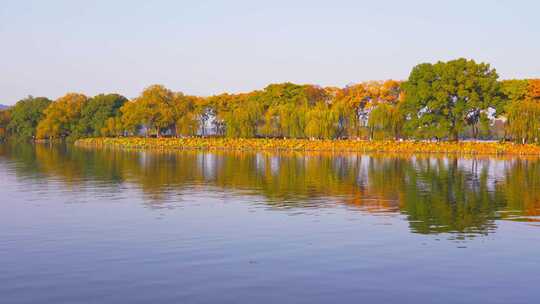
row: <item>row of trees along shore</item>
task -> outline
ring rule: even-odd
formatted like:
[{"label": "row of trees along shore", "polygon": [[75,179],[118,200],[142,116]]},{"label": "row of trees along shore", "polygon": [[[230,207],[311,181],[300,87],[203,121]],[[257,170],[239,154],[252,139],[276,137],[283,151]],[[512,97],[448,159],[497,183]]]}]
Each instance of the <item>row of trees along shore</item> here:
[{"label": "row of trees along shore", "polygon": [[43,97],[29,97],[0,112],[0,137],[7,138],[14,137],[32,139],[64,139],[71,140],[84,137],[149,136],[223,136],[235,138],[250,138],[261,137],[280,138],[341,139],[345,138],[378,139],[418,139],[457,140],[466,138],[512,140],[521,143],[540,143],[540,79],[500,80],[498,74],[489,64],[477,63],[473,60],[458,59],[446,62],[425,63],[414,66],[407,81],[370,81],[340,88],[288,83],[272,84],[261,90],[238,94],[223,94],[207,97],[192,96],[170,90],[161,85],[153,85],[147,88],[137,97],[130,100],[118,94],[101,94],[93,97],[71,92],[53,101]]}]

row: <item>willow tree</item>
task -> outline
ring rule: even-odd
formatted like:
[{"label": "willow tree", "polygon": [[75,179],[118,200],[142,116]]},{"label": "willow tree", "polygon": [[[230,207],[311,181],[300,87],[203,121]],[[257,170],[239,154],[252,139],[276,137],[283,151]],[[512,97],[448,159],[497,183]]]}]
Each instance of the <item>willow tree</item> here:
[{"label": "willow tree", "polygon": [[477,63],[473,60],[467,60],[463,58],[446,62],[438,62],[434,64],[424,63],[414,67],[407,81],[404,85],[405,93],[405,106],[408,116],[407,125],[414,135],[425,137],[443,137],[452,140],[458,140],[460,134],[467,125],[477,124],[480,118],[480,114],[490,108],[495,108],[499,102],[499,84],[497,80],[498,76],[495,70],[491,68],[489,64]]},{"label": "willow tree", "polygon": [[338,137],[357,137],[362,135],[366,128],[370,131],[369,121],[371,112],[379,104],[384,103],[394,105],[397,103],[401,95],[401,83],[394,80],[389,80],[385,81],[373,81],[361,83],[349,86],[341,90],[337,90],[332,101],[332,107],[338,118]]},{"label": "willow tree", "polygon": [[262,136],[267,137],[282,137],[283,135],[281,128],[281,121],[280,123],[281,114],[278,108],[273,107],[267,109],[263,114],[262,118],[263,122],[260,128],[260,132]]},{"label": "willow tree", "polygon": [[308,107],[325,98],[324,90],[318,86],[308,85],[301,85],[290,83],[270,84],[257,94],[255,98],[256,102],[262,106],[263,116],[259,130],[261,136],[274,137],[301,138],[305,137],[305,111]]},{"label": "willow tree", "polygon": [[338,116],[339,128],[338,132],[347,137],[357,137],[361,136],[361,130],[367,126],[367,120],[369,115],[369,111],[367,111],[368,101],[368,92],[363,84],[355,84],[336,91],[333,99],[332,100],[332,104],[334,111]]},{"label": "willow tree", "polygon": [[[511,92],[519,92],[512,96],[512,101],[506,106],[507,126],[507,130],[510,136],[516,141],[523,143],[536,142],[540,142],[540,79],[529,79],[531,80],[519,81],[519,91],[516,89]],[[514,83],[518,83],[516,80]]]},{"label": "willow tree", "polygon": [[257,131],[261,123],[262,113],[263,113],[262,106],[256,99],[254,94],[239,94],[233,100],[233,104],[231,104],[229,110],[224,114],[225,128],[225,134],[227,137],[242,138],[252,138],[257,136]]},{"label": "willow tree", "polygon": [[310,108],[306,114],[306,128],[305,132],[307,136],[311,138],[326,139],[332,139],[336,137],[337,131],[338,118],[328,105],[324,103],[317,103],[314,107]]},{"label": "willow tree", "polygon": [[201,99],[197,97],[191,96],[187,96],[181,93],[176,93],[175,95],[173,107],[175,124],[176,132],[177,135],[188,136],[192,136],[196,135],[200,127],[200,123],[205,123],[201,119],[203,109],[201,106]]},{"label": "willow tree", "polygon": [[507,111],[507,117],[508,121],[507,128],[509,133],[513,138],[515,140],[522,143],[539,142],[540,138],[540,103],[530,99],[522,101],[515,101],[510,104]]},{"label": "willow tree", "polygon": [[399,105],[394,105],[387,103],[381,103],[375,107],[371,112],[369,117],[368,126],[370,130],[370,137],[375,139],[375,132],[378,131],[382,134],[382,138],[390,137],[396,139],[400,137],[403,124],[405,120]]},{"label": "willow tree", "polygon": [[280,135],[291,138],[301,138],[305,137],[306,116],[305,115],[307,107],[305,104],[296,105],[294,104],[284,104],[277,107],[279,118],[279,125]]}]

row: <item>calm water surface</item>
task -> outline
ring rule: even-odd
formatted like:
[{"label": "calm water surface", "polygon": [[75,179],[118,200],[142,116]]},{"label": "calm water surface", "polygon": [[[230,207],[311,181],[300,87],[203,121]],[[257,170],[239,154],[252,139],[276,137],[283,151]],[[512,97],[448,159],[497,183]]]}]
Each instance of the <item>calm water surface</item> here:
[{"label": "calm water surface", "polygon": [[390,155],[269,153],[98,151],[58,146],[2,145],[0,149],[0,303],[379,303],[540,303],[540,162],[533,159],[459,158],[430,156],[399,157]]}]

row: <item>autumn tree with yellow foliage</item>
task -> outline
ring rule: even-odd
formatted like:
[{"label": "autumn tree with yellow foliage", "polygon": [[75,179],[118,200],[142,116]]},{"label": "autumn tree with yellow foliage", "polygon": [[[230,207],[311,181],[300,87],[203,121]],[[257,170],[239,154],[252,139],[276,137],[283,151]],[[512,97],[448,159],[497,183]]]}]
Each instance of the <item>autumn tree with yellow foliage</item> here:
[{"label": "autumn tree with yellow foliage", "polygon": [[540,79],[533,79],[516,82],[508,83],[507,88],[513,99],[507,106],[506,111],[506,115],[508,120],[507,129],[510,136],[516,141],[523,143],[540,142]]},{"label": "autumn tree with yellow foliage", "polygon": [[36,136],[39,139],[62,139],[68,137],[71,133],[75,131],[78,121],[81,116],[82,110],[88,99],[85,95],[76,93],[69,93],[62,97],[61,97],[53,102],[45,109],[44,113],[45,117],[40,122],[37,127]]}]

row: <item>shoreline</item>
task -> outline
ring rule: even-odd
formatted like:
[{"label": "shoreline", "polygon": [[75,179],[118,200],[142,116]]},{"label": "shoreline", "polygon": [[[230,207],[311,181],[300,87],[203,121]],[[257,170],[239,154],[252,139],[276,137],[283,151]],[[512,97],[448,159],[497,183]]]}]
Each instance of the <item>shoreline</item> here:
[{"label": "shoreline", "polygon": [[216,137],[158,138],[124,137],[118,138],[86,138],[75,141],[74,145],[79,147],[96,148],[111,148],[157,150],[219,150],[242,151],[277,151],[316,152],[343,152],[362,153],[381,152],[385,153],[420,154],[490,155],[540,156],[540,145],[528,144],[517,144],[509,142],[464,141],[458,142],[396,141],[391,140],[381,141],[353,140],[315,140],[303,139],[227,138]]}]

